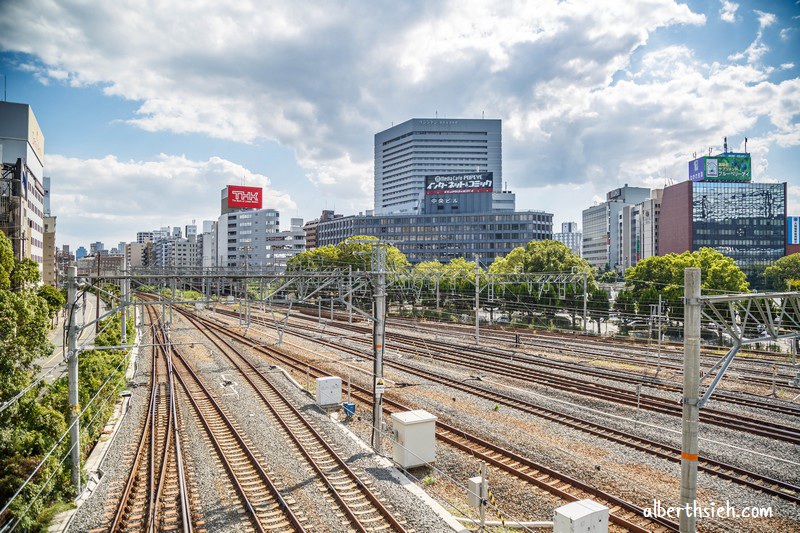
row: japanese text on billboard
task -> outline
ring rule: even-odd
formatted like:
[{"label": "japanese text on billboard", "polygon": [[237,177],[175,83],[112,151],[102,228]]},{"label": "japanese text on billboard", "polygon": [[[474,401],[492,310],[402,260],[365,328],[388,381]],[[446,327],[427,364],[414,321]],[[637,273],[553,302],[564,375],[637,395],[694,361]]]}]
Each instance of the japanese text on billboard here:
[{"label": "japanese text on billboard", "polygon": [[476,173],[451,175],[432,175],[426,176],[426,194],[443,194],[460,193],[493,192],[493,172]]}]

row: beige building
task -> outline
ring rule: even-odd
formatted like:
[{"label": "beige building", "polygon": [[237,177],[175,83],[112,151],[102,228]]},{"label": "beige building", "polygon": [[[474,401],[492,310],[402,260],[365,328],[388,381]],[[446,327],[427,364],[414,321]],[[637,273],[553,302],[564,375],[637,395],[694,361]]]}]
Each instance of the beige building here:
[{"label": "beige building", "polygon": [[42,282],[49,285],[57,286],[58,276],[58,267],[56,257],[56,216],[44,216],[43,248]]}]

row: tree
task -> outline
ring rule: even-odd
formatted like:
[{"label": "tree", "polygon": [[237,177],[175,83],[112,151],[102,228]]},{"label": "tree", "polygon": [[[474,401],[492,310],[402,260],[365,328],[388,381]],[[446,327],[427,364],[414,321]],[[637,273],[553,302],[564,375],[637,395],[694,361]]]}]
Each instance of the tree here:
[{"label": "tree", "polygon": [[[520,247],[513,250],[505,257],[496,259],[490,267],[489,272],[493,274],[576,272],[587,272],[587,291],[590,295],[596,288],[594,280],[594,271],[589,263],[575,254],[569,247],[559,241],[530,241],[524,248]],[[565,310],[571,317],[574,328],[577,315],[582,312],[583,302],[583,283],[573,283],[560,287],[549,286],[535,292],[526,284],[522,283],[515,286],[505,286],[502,291],[515,296],[518,304],[525,306],[530,317],[534,310],[543,315],[546,321],[552,321],[560,310]]]},{"label": "tree", "polygon": [[800,285],[800,253],[796,253],[778,259],[774,264],[766,268],[764,275],[769,288],[780,291],[791,290],[797,290],[790,287]]},{"label": "tree", "polygon": [[0,289],[8,289],[11,285],[10,278],[11,272],[14,267],[14,257],[12,243],[1,230],[0,232]]},{"label": "tree", "polygon": [[599,288],[593,288],[589,294],[589,299],[587,303],[587,310],[589,317],[597,323],[597,330],[598,336],[601,332],[600,328],[602,321],[608,320],[610,307],[609,298],[608,294],[603,290]]},{"label": "tree", "polygon": [[681,254],[671,254],[646,258],[626,271],[626,292],[630,292],[630,297],[636,304],[636,311],[640,314],[649,313],[651,304],[657,303],[660,294],[670,319],[682,320],[683,315],[684,275],[684,268],[701,268],[701,289],[705,294],[738,293],[748,292],[749,286],[745,274],[732,259],[711,248],[702,248],[696,252],[685,252]]},{"label": "tree", "polygon": [[[379,241],[378,237],[360,235],[344,240],[335,246],[329,245],[301,253],[289,260],[288,267],[289,271],[316,270],[324,270],[338,267],[346,269],[351,266],[354,271],[365,271],[372,270],[372,260],[374,247]],[[409,263],[403,253],[397,247],[389,245],[387,249],[387,270],[397,272],[409,269]]]},{"label": "tree", "polygon": [[64,305],[66,301],[66,298],[63,292],[50,285],[41,285],[37,291],[37,294],[47,302],[49,311],[49,317],[52,319],[55,315]]},{"label": "tree", "polygon": [[[34,361],[51,354],[53,347],[47,338],[50,320],[48,303],[34,289],[39,277],[36,263],[28,259],[19,262],[15,261],[10,240],[0,231],[0,402],[11,402],[0,415],[0,501],[7,502],[65,429],[64,415],[41,401],[40,396],[44,389],[44,384],[32,385],[39,368]],[[58,459],[52,457],[28,486],[23,494],[24,499],[16,500],[11,509],[12,514],[21,512],[49,475],[58,469]],[[41,502],[33,506],[34,513],[41,508]],[[22,522],[22,529],[29,529],[29,522]]]},{"label": "tree", "polygon": [[40,279],[38,264],[31,259],[25,258],[15,264],[11,272],[10,277],[11,288],[15,290],[26,288],[31,288],[36,286]]}]

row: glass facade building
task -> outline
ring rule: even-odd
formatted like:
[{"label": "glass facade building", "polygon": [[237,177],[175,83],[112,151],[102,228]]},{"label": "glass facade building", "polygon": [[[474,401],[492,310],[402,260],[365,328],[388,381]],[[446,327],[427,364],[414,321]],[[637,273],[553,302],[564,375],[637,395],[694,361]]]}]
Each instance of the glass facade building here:
[{"label": "glass facade building", "polygon": [[786,202],[785,184],[754,183],[695,182],[693,187],[692,204],[692,226],[693,248],[711,247],[732,258],[753,283],[755,276],[785,254]]},{"label": "glass facade building", "polygon": [[335,245],[344,240],[359,235],[375,236],[396,246],[412,264],[436,260],[444,262],[460,257],[470,260],[477,254],[481,261],[487,264],[519,247],[523,247],[531,241],[552,239],[552,214],[538,211],[508,213],[481,213],[457,215],[375,215],[348,216],[321,223],[317,226],[318,246]]},{"label": "glass facade building", "polygon": [[763,270],[785,255],[787,242],[786,183],[719,182],[703,181],[680,183],[665,189],[662,207],[659,246],[659,255],[696,251],[703,247],[713,248],[734,260],[747,276],[752,288],[763,288]]}]

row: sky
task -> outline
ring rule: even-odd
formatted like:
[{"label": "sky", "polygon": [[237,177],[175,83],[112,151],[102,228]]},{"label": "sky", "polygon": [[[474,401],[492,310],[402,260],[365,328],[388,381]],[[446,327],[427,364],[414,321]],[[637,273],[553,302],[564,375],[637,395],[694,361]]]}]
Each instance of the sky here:
[{"label": "sky", "polygon": [[555,232],[566,220],[581,223],[581,210],[605,199],[606,192],[624,185],[658,188],[688,179],[688,162],[697,155],[722,152],[724,136],[731,151],[751,151],[754,182],[789,182],[788,214],[800,216],[800,2],[703,0],[579,1],[298,1],[114,0],[1,0],[0,5],[0,73],[5,79],[6,100],[31,105],[45,136],[45,175],[51,176],[51,212],[57,216],[57,245],[86,246],[100,240],[109,248],[136,239],[136,232],[218,218],[220,191],[229,183],[265,187],[264,207],[279,209],[284,230],[292,217],[316,219],[324,208],[349,216],[373,208],[373,147],[375,133],[411,118],[500,118],[503,125],[503,180],[516,195],[517,209],[553,212]]}]

